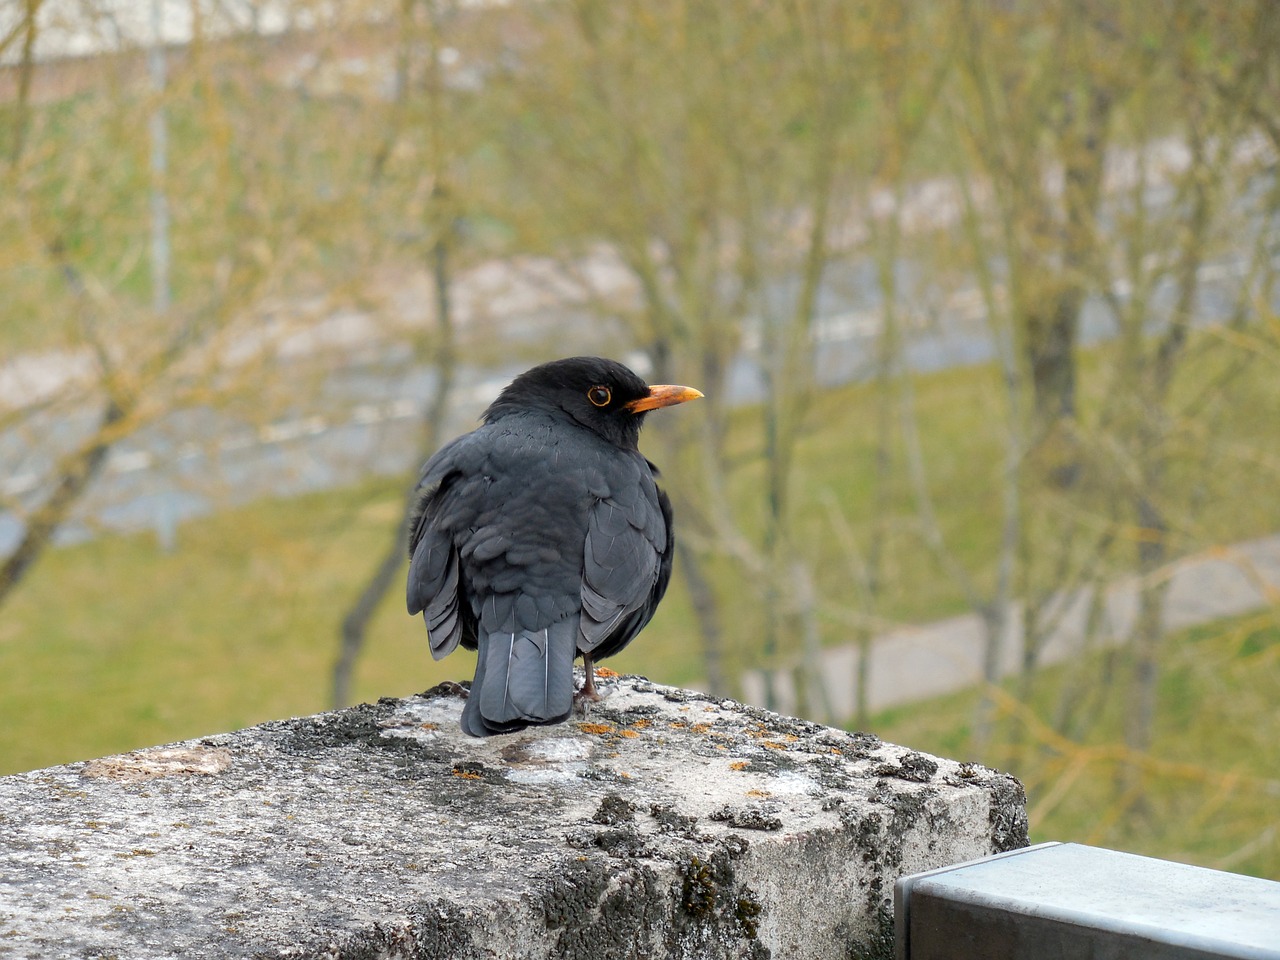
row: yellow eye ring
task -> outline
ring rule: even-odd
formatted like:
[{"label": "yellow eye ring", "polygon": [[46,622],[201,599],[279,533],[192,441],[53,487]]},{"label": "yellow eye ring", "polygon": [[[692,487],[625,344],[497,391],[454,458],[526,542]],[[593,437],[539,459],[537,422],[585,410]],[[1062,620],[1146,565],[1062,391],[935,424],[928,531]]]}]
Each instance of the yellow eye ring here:
[{"label": "yellow eye ring", "polygon": [[587,393],[588,400],[595,406],[602,408],[608,406],[612,398],[611,391],[607,386],[601,385],[595,385],[590,388]]}]

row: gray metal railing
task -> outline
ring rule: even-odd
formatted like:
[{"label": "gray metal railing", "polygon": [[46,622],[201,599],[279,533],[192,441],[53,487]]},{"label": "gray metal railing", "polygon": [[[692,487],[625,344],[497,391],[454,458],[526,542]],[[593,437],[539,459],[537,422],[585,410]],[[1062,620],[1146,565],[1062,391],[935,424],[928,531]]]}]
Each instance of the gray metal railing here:
[{"label": "gray metal railing", "polygon": [[1218,957],[1280,960],[1280,883],[1078,844],[1052,842],[902,878],[894,885],[897,960],[973,960],[980,957],[1007,960],[1111,960],[1138,958],[1160,960]]}]

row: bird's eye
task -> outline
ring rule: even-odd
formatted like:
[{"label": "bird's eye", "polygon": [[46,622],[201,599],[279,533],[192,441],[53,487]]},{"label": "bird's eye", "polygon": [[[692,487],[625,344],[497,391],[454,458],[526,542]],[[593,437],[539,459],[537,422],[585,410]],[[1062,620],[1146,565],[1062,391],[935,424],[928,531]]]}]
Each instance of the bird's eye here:
[{"label": "bird's eye", "polygon": [[611,402],[611,391],[607,386],[599,385],[595,385],[588,390],[587,395],[590,402],[597,407],[605,407]]}]

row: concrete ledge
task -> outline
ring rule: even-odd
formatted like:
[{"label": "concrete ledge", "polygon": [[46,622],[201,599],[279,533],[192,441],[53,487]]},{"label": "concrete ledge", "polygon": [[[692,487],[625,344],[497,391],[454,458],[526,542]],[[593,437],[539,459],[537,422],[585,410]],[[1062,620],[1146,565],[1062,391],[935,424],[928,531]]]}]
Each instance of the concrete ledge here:
[{"label": "concrete ledge", "polygon": [[586,720],[476,742],[457,730],[461,689],[447,685],[416,697],[260,726],[178,745],[0,778],[0,957],[223,957],[340,958],[888,957],[892,955],[892,894],[897,877],[1026,845],[1027,825],[1022,787],[1008,776],[737,704],[625,676]]}]

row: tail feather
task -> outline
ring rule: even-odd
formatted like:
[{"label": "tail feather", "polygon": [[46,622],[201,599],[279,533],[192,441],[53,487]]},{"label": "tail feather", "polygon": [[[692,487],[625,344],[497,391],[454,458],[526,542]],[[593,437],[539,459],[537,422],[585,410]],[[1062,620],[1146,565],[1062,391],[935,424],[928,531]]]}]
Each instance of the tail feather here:
[{"label": "tail feather", "polygon": [[572,617],[539,631],[519,631],[512,633],[491,633],[480,638],[476,675],[462,723],[465,732],[475,736],[515,731],[529,725],[560,722],[572,711],[573,685],[572,663],[576,652],[577,619]]},{"label": "tail feather", "polygon": [[468,698],[461,717],[461,726],[464,732],[471,736],[482,737],[489,735],[480,713],[480,696],[484,686],[486,653],[486,640],[482,638],[479,642],[479,655],[477,660],[476,669]]}]

